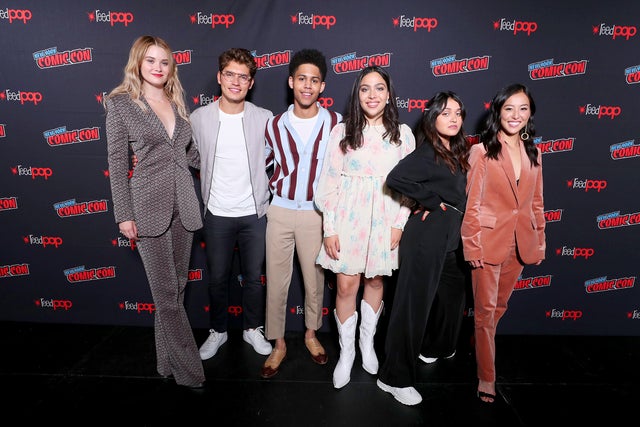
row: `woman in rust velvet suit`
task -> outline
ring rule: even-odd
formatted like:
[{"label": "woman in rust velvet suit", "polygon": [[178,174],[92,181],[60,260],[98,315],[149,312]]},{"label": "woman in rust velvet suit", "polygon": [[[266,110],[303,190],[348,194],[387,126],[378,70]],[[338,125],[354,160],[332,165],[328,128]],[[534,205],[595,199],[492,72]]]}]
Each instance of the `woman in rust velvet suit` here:
[{"label": "woman in rust velvet suit", "polygon": [[[184,293],[186,285],[194,231],[202,227],[201,209],[195,190],[193,178],[188,166],[199,167],[199,154],[191,143],[191,128],[184,99],[184,92],[177,75],[177,69],[171,50],[163,40],[153,36],[141,36],[133,43],[125,69],[123,82],[105,98],[106,128],[109,172],[115,220],[121,233],[128,239],[137,241],[137,248],[143,262],[155,308],[154,330],[158,373],[164,377],[173,376],[177,384],[194,389],[202,389],[205,377],[197,346],[184,305]],[[129,163],[132,153],[136,162],[133,174],[128,179]]]},{"label": "woman in rust velvet suit", "polygon": [[533,142],[535,103],[528,88],[520,84],[512,84],[501,89],[493,99],[485,127],[480,138],[482,142],[471,148],[469,161],[470,167],[467,177],[467,204],[461,230],[465,258],[472,267],[472,285],[474,300],[475,344],[478,381],[477,394],[481,401],[491,403],[495,401],[495,333],[499,321],[506,311],[508,302],[518,278],[526,264],[540,264],[545,256],[545,219],[543,213],[543,183],[541,153]]}]

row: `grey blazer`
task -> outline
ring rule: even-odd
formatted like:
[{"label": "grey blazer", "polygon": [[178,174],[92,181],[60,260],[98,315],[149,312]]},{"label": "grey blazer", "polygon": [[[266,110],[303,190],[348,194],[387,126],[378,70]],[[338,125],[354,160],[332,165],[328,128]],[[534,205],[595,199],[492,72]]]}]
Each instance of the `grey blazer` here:
[{"label": "grey blazer", "polygon": [[[271,111],[255,105],[245,100],[244,106],[243,127],[248,158],[253,196],[257,214],[259,218],[265,215],[269,204],[270,192],[268,185],[269,178],[266,171],[266,158],[270,151],[267,147],[265,138],[266,122],[274,115]],[[193,133],[193,140],[200,155],[201,161],[199,167],[200,171],[201,193],[204,204],[203,212],[206,213],[211,186],[220,123],[219,104],[219,99],[214,102],[196,109],[190,117]]]},{"label": "grey blazer", "polygon": [[[169,137],[162,123],[142,96],[142,102],[148,107],[146,112],[127,95],[117,95],[106,99],[106,128],[109,172],[115,221],[118,223],[129,220],[135,220],[139,237],[152,237],[160,235],[168,229],[176,205],[183,225],[187,230],[194,231],[202,227],[202,217],[192,175],[189,166],[200,167],[197,149],[191,143],[191,128],[189,123],[178,115],[175,106],[173,106],[176,122],[173,138]],[[128,176],[131,150],[136,155],[138,162],[129,180]]]}]

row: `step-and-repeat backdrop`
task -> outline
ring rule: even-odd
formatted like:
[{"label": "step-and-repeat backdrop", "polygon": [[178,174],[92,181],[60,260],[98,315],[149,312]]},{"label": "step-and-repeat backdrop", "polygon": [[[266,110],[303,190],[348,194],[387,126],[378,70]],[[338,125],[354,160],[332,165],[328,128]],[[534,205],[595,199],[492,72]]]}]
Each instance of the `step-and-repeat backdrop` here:
[{"label": "step-and-repeat backdrop", "polygon": [[[215,78],[218,54],[231,47],[245,47],[254,53],[259,69],[249,100],[278,114],[292,102],[287,84],[288,64],[295,50],[311,47],[323,50],[329,62],[326,89],[319,101],[326,107],[343,113],[352,83],[359,69],[372,64],[387,68],[393,78],[401,120],[415,129],[427,99],[438,90],[453,90],[461,96],[468,110],[465,131],[477,143],[478,127],[495,92],[506,83],[521,82],[531,87],[537,104],[537,143],[543,152],[545,209],[547,221],[547,259],[539,266],[525,268],[498,332],[510,334],[640,335],[640,293],[636,284],[640,262],[640,199],[638,194],[640,91],[640,3],[632,1],[570,2],[551,0],[506,3],[497,0],[445,2],[440,1],[248,0],[115,1],[93,0],[32,1],[0,0],[0,320],[92,324],[153,325],[154,307],[135,245],[122,238],[114,221],[107,165],[103,96],[120,82],[132,40],[143,34],[159,35],[171,44],[191,110],[212,102],[221,94]],[[208,327],[207,274],[201,233],[196,234],[186,303],[194,327]],[[289,298],[288,330],[304,329],[301,280],[297,268]],[[236,263],[229,311],[232,327],[237,327],[243,279]],[[335,279],[327,274],[324,328],[328,328],[335,295]],[[393,292],[394,282],[390,279],[386,291]],[[465,316],[473,317],[470,303]]]}]

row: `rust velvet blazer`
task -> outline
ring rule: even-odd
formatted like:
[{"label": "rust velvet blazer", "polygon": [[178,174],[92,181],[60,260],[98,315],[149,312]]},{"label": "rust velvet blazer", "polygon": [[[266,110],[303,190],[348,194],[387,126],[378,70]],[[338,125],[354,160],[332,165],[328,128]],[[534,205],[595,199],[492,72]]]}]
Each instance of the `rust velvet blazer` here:
[{"label": "rust velvet blazer", "polygon": [[471,166],[467,176],[467,204],[461,230],[465,261],[478,260],[495,265],[502,263],[508,255],[514,235],[519,254],[524,264],[535,264],[545,258],[545,224],[543,198],[543,183],[541,154],[538,149],[538,167],[532,166],[521,143],[520,152],[522,167],[519,182],[516,183],[515,174],[507,149],[503,148],[497,160],[487,158],[485,146],[481,143],[471,147],[469,162]]}]

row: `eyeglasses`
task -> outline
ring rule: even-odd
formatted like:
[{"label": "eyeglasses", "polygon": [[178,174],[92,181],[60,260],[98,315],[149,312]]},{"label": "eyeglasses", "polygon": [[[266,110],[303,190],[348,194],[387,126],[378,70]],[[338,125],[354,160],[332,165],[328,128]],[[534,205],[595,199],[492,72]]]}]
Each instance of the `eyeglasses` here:
[{"label": "eyeglasses", "polygon": [[248,84],[251,79],[250,75],[245,74],[237,73],[229,71],[222,71],[221,74],[227,82],[233,82],[236,76],[238,78],[240,83],[243,84]]}]

